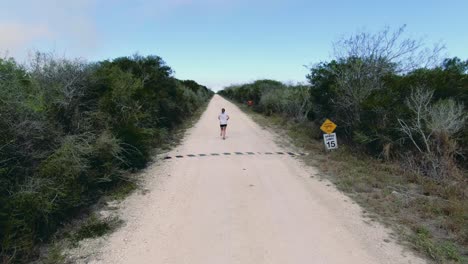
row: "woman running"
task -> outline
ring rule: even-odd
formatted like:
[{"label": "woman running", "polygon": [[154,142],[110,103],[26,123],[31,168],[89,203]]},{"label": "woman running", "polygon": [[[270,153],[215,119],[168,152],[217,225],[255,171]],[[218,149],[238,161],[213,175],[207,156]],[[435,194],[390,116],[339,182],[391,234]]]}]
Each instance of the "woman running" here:
[{"label": "woman running", "polygon": [[221,130],[220,137],[221,135],[224,141],[226,134],[227,121],[229,120],[229,115],[227,115],[224,108],[222,108],[221,113],[222,114],[219,114],[218,118],[220,122],[220,126]]}]

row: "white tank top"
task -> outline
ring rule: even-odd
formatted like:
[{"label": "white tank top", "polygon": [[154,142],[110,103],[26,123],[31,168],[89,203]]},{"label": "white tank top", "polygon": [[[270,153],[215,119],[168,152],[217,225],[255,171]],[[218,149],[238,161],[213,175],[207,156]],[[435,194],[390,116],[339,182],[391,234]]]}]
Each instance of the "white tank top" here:
[{"label": "white tank top", "polygon": [[227,124],[227,120],[229,117],[226,112],[225,113],[221,113],[219,116],[220,123],[221,125],[225,125]]}]

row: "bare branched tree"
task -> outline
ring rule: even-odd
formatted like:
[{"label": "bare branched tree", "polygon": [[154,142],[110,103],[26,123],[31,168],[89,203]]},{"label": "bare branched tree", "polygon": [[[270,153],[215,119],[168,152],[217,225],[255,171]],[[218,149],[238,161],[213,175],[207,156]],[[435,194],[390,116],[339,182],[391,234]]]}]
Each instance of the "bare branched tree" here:
[{"label": "bare branched tree", "polygon": [[[72,101],[74,97],[82,95],[85,77],[87,76],[86,68],[86,62],[78,59],[70,60],[63,58],[56,58],[53,54],[43,53],[36,53],[33,58],[31,58],[29,67],[33,76],[39,80],[41,85],[50,89],[54,89],[60,91],[63,100],[59,101],[60,104],[67,105]],[[58,83],[62,87],[56,87]]]},{"label": "bare branched tree", "polygon": [[84,125],[85,118],[81,115],[84,114],[77,109],[84,103],[80,101],[84,96],[89,83],[89,73],[90,69],[85,61],[78,59],[71,60],[64,58],[59,58],[53,54],[49,53],[38,53],[31,56],[29,65],[27,65],[28,71],[36,82],[34,86],[38,95],[51,106],[55,107],[57,112],[60,112],[69,121],[64,123],[68,125],[70,130],[75,130]]},{"label": "bare branched tree", "polygon": [[404,37],[405,25],[394,31],[387,28],[377,33],[360,32],[347,38],[343,38],[334,43],[334,53],[337,61],[341,62],[342,66],[335,69],[337,78],[337,90],[338,97],[332,100],[344,117],[341,122],[348,126],[352,126],[360,122],[361,103],[369,97],[373,92],[384,88],[384,77],[390,74],[405,72],[412,70],[419,66],[435,65],[438,60],[438,55],[444,47],[439,45],[432,50],[425,48],[422,40],[416,40]]},{"label": "bare branched tree", "polygon": [[418,67],[432,67],[437,65],[440,61],[439,55],[446,47],[438,42],[431,48],[426,47],[423,39],[414,39],[403,36],[407,25],[404,25],[392,32],[388,26],[378,33],[359,32],[349,37],[344,37],[333,44],[335,57],[339,59],[346,58],[360,58],[365,61],[370,62],[376,66],[381,72],[390,71],[406,72],[414,69]]},{"label": "bare branched tree", "polygon": [[296,120],[301,122],[306,120],[309,112],[311,108],[310,95],[309,87],[305,86],[298,86],[296,87],[292,87],[287,89],[286,98],[284,102],[284,107],[283,105],[284,111],[288,115]]},{"label": "bare branched tree", "polygon": [[462,104],[458,104],[452,99],[445,100],[434,103],[431,102],[433,97],[433,91],[420,87],[413,90],[406,102],[407,107],[412,112],[412,117],[408,120],[398,119],[400,129],[411,141],[421,154],[420,166],[425,174],[435,179],[442,179],[457,173],[457,171],[454,160],[454,154],[457,148],[453,135],[462,130],[465,124],[467,117]]},{"label": "bare branched tree", "polygon": [[[432,135],[427,133],[426,125],[428,121],[430,104],[433,96],[433,91],[428,90],[420,87],[421,88],[414,89],[409,97],[406,102],[407,107],[411,110],[415,117],[408,123],[401,119],[397,119],[401,127],[401,131],[406,134],[416,147],[420,153],[425,153],[423,152],[431,153],[431,149],[429,144],[429,140]],[[417,143],[418,136],[423,142],[424,146],[420,146],[420,143]]]}]

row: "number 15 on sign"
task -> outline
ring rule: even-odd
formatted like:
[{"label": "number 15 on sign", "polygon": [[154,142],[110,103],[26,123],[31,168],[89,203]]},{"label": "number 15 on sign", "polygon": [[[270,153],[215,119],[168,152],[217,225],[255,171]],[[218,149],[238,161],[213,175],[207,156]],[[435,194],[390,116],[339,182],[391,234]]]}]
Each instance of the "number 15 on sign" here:
[{"label": "number 15 on sign", "polygon": [[335,149],[339,148],[338,147],[337,139],[336,134],[337,133],[333,133],[329,134],[323,134],[324,140],[325,145],[328,150]]}]

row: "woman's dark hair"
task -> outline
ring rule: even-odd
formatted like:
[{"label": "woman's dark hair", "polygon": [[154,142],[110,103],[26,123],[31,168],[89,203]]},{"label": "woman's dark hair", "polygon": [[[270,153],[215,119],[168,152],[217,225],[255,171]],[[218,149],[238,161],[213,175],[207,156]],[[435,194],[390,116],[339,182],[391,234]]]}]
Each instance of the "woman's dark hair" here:
[{"label": "woman's dark hair", "polygon": [[222,113],[226,112],[225,111],[224,107],[223,109],[222,107]]}]

